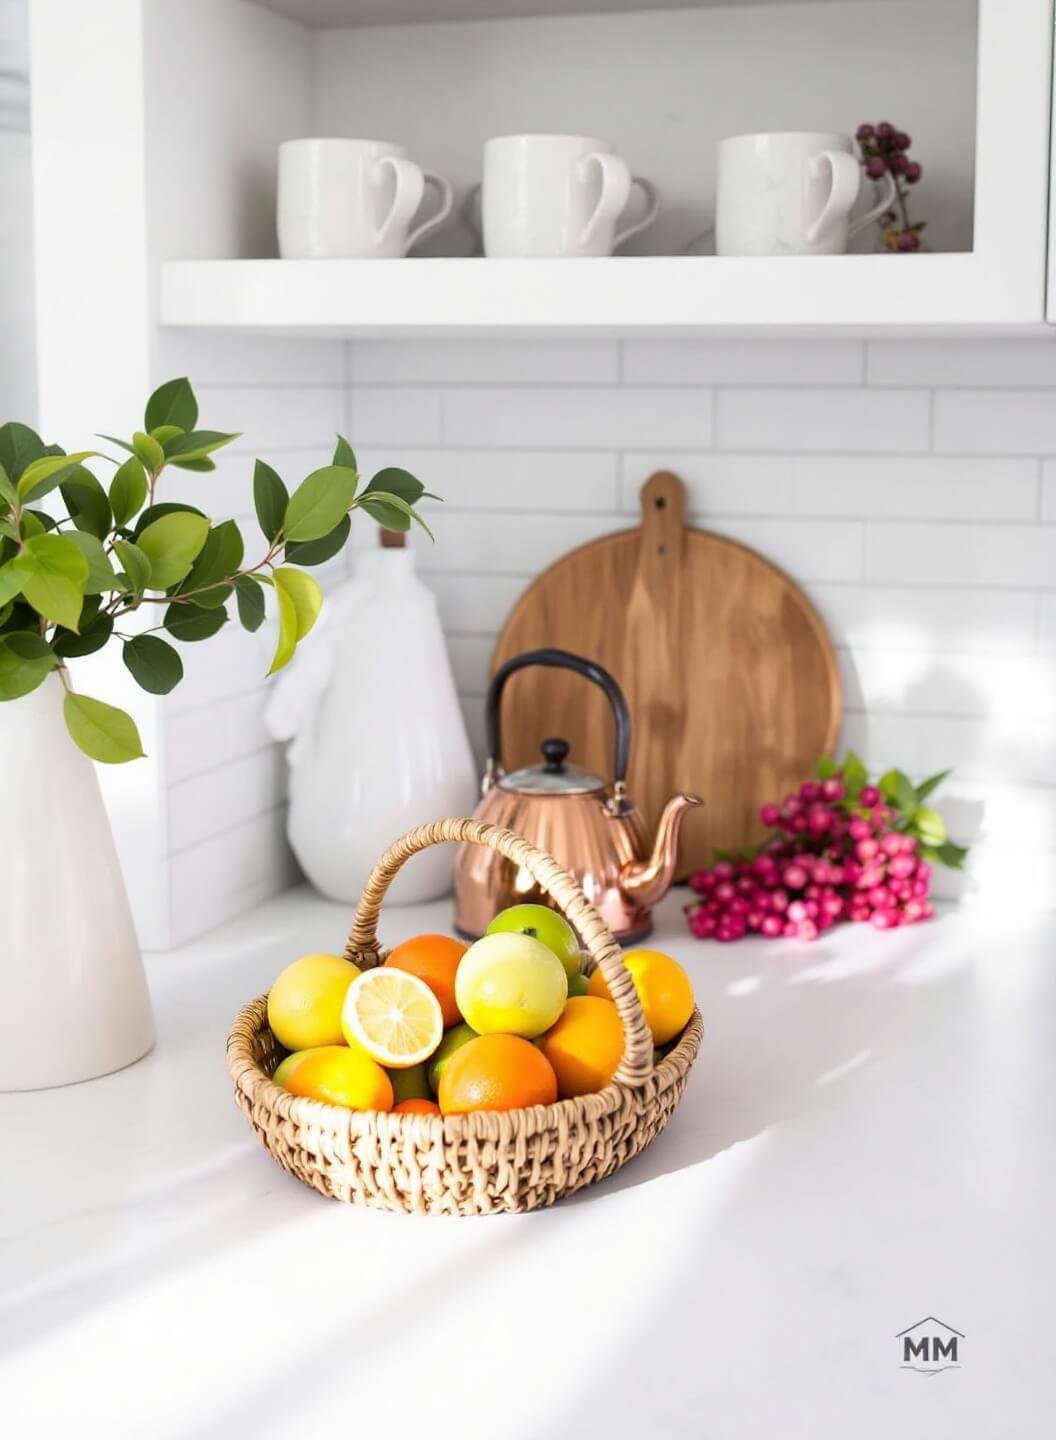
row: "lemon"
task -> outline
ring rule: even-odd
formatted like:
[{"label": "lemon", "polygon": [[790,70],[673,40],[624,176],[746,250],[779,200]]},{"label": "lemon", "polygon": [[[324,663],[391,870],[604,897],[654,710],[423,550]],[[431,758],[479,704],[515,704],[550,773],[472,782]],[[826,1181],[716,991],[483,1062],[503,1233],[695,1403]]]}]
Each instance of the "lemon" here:
[{"label": "lemon", "polygon": [[434,1094],[439,1091],[440,1079],[450,1057],[462,1046],[471,1040],[477,1038],[477,1032],[467,1024],[462,1023],[452,1027],[445,1032],[442,1042],[433,1056],[428,1068],[429,1083]]},{"label": "lemon", "polygon": [[532,1039],[550,1027],[562,1012],[568,995],[568,979],[563,964],[549,947],[524,933],[489,933],[473,944],[460,961],[454,982],[457,1005],[470,1026],[480,1034],[500,1033]]},{"label": "lemon", "polygon": [[342,1029],[350,1045],[359,1045],[372,1059],[389,1068],[406,1069],[428,1060],[443,1038],[443,1019],[440,1005],[434,993],[422,979],[406,971],[380,966],[360,974],[348,988],[341,1017]]},{"label": "lemon", "polygon": [[333,1050],[344,1050],[348,1047],[340,1045],[316,1047],[297,1051],[287,1056],[278,1066],[272,1076],[273,1081],[279,1085],[289,1089],[289,1081],[292,1074],[307,1057]]},{"label": "lemon", "polygon": [[286,1087],[291,1094],[357,1110],[390,1110],[394,1102],[392,1085],[385,1071],[361,1050],[342,1046],[324,1046],[304,1055],[288,1075]]},{"label": "lemon", "polygon": [[349,986],[359,973],[355,965],[336,954],[308,954],[295,961],[284,969],[274,983],[268,997],[268,1022],[273,1033],[285,1048],[292,1051],[342,1043],[341,1010]]}]

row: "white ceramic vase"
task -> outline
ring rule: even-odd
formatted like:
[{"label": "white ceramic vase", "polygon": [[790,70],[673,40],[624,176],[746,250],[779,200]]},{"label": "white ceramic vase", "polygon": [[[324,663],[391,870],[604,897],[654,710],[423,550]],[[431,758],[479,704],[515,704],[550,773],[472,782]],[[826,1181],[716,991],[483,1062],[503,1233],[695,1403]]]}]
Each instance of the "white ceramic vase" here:
[{"label": "white ceramic vase", "polygon": [[0,751],[4,756],[4,862],[0,869],[0,1090],[40,1089],[86,1080],[124,1067],[143,1056],[154,1043],[154,1028],[143,966],[110,827],[93,764],[74,744],[64,727],[61,681],[51,677],[30,695],[0,704]]},{"label": "white ceramic vase", "polygon": [[[412,551],[392,548],[358,554],[355,576],[329,595],[316,631],[275,685],[265,718],[274,737],[290,742],[287,753],[290,768],[288,834],[293,851],[313,886],[329,898],[354,905],[374,864],[393,840],[423,822],[472,813],[478,794],[476,773],[432,593],[417,579]],[[403,866],[386,896],[394,904],[407,904],[438,898],[451,890],[455,847],[435,845]]]}]

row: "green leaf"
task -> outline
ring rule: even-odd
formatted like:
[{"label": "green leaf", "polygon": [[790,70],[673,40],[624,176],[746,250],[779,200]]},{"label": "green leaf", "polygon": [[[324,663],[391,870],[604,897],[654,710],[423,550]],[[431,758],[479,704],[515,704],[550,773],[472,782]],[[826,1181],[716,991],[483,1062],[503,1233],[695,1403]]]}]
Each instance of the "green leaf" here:
[{"label": "green leaf", "polygon": [[164,424],[149,429],[149,435],[164,447],[166,442],[185,432],[178,425]]},{"label": "green leaf", "polygon": [[275,540],[281,530],[289,499],[286,487],[274,469],[259,459],[255,462],[253,486],[255,510],[263,534],[270,542]]},{"label": "green leaf", "polygon": [[904,813],[910,813],[917,803],[917,792],[906,775],[899,770],[894,769],[885,773],[877,784],[886,802]]},{"label": "green leaf", "polygon": [[22,511],[20,525],[22,538],[26,539],[43,534],[47,531],[48,527],[38,512],[31,510]]},{"label": "green leaf", "polygon": [[138,431],[133,436],[133,452],[140,460],[149,472],[155,473],[161,469],[165,462],[165,452],[162,446],[148,434]]},{"label": "green leaf", "polygon": [[44,456],[27,465],[18,482],[17,492],[20,499],[38,498],[55,488],[88,458],[99,455],[94,451],[85,451],[68,455]]},{"label": "green leaf", "polygon": [[86,656],[103,648],[111,636],[114,625],[113,618],[105,612],[89,612],[87,599],[79,622],[79,634],[60,628],[54,633],[51,643],[56,654],[63,658],[73,658]]},{"label": "green leaf", "polygon": [[331,465],[312,472],[294,491],[286,508],[282,529],[287,540],[305,541],[318,539],[330,533],[348,511],[354,499],[358,483],[358,474],[349,468]]},{"label": "green leaf", "polygon": [[6,503],[9,509],[17,497],[16,489],[8,477],[2,465],[0,465],[0,500],[8,502]]},{"label": "green leaf", "polygon": [[302,542],[290,541],[285,548],[285,559],[300,565],[321,565],[340,552],[348,539],[351,527],[351,517],[346,514],[332,531],[317,540]]},{"label": "green leaf", "polygon": [[54,666],[55,656],[48,644],[38,635],[22,632],[0,637],[0,701],[11,701],[29,693],[40,685]]},{"label": "green leaf", "polygon": [[151,589],[164,590],[182,580],[203,548],[209,533],[209,521],[203,516],[180,512],[165,515],[149,524],[138,536],[136,542],[151,563]]},{"label": "green leaf", "polygon": [[88,575],[84,587],[84,594],[89,595],[100,594],[114,589],[116,577],[101,541],[90,533],[73,531],[63,537],[76,547],[84,557],[88,567]]},{"label": "green leaf", "polygon": [[133,539],[138,541],[138,537],[146,527],[164,516],[172,514],[190,514],[205,518],[203,511],[191,505],[181,502],[160,502],[145,509],[137,519],[133,534]]},{"label": "green leaf", "polygon": [[297,627],[296,636],[297,641],[303,639],[313,627],[321,609],[323,597],[319,586],[313,577],[300,570],[283,566],[273,571],[273,581],[278,594],[287,594],[292,601],[296,612]]},{"label": "green leaf", "polygon": [[358,465],[355,453],[348,441],[339,434],[332,461],[333,465],[358,471]]},{"label": "green leaf", "polygon": [[231,596],[233,589],[233,584],[230,580],[196,592],[193,596],[193,604],[200,607],[209,609],[224,605]]},{"label": "green leaf", "polygon": [[436,540],[428,526],[411,506],[397,495],[379,491],[360,501],[360,506],[385,528],[397,531],[407,531],[412,521],[420,526],[431,540]]},{"label": "green leaf", "polygon": [[166,641],[154,635],[143,634],[126,641],[123,648],[123,662],[141,687],[152,694],[163,695],[169,693],[183,678],[183,663],[177,651]]},{"label": "green leaf", "polygon": [[68,731],[79,748],[92,759],[107,764],[124,763],[143,756],[144,752],[136,725],[126,712],[87,696],[67,693],[64,702],[64,715]]},{"label": "green leaf", "polygon": [[967,847],[962,847],[950,841],[946,841],[934,849],[933,856],[938,862],[950,868],[959,870],[963,868],[965,860],[969,852]]},{"label": "green leaf", "polygon": [[847,751],[844,757],[841,767],[848,796],[855,799],[860,791],[868,782],[868,772],[864,764],[854,751]]},{"label": "green leaf", "polygon": [[136,453],[134,446],[130,443],[117,437],[100,432],[97,432],[99,438],[103,439],[115,445],[133,455]]},{"label": "green leaf", "polygon": [[27,541],[25,550],[11,562],[23,577],[22,594],[39,614],[72,630],[78,629],[84,589],[89,573],[88,562],[70,538],[56,535],[38,535]]},{"label": "green leaf", "polygon": [[185,468],[207,457],[214,451],[241,437],[238,433],[230,434],[220,432],[203,430],[190,432],[173,438],[167,442],[164,448],[166,458],[175,465]]},{"label": "green leaf", "polygon": [[24,581],[23,575],[16,567],[12,560],[0,568],[0,605],[5,605],[15,596],[21,593]]},{"label": "green leaf", "polygon": [[424,494],[424,485],[408,471],[399,467],[385,467],[374,475],[364,494],[396,496],[412,507]]},{"label": "green leaf", "polygon": [[225,609],[202,609],[190,603],[173,604],[166,608],[163,624],[166,630],[175,638],[183,642],[195,642],[210,638],[229,620]]},{"label": "green leaf", "polygon": [[0,428],[0,464],[10,482],[16,485],[26,466],[46,454],[46,447],[38,434],[28,426],[15,422],[9,422]]},{"label": "green leaf", "polygon": [[816,763],[815,771],[817,779],[826,780],[836,775],[838,768],[837,762],[834,757],[827,755],[822,755]]},{"label": "green leaf", "polygon": [[199,458],[190,458],[171,462],[183,470],[191,472],[210,472],[215,471],[217,467],[214,461],[207,456]]},{"label": "green leaf", "polygon": [[279,632],[275,653],[268,674],[273,674],[285,666],[293,656],[297,642],[298,620],[297,610],[292,597],[288,591],[281,589],[276,585],[277,610],[279,625]]},{"label": "green leaf", "polygon": [[947,839],[947,829],[943,817],[936,810],[923,806],[917,806],[910,815],[910,828],[927,846],[940,847]]},{"label": "green leaf", "polygon": [[27,509],[22,512],[23,523],[27,517],[32,516],[37,523],[32,533],[40,533],[55,530],[57,526],[54,517],[39,509]]},{"label": "green leaf", "polygon": [[137,598],[142,595],[150,582],[152,573],[152,565],[146,554],[134,542],[122,540],[114,540],[114,551],[123,568],[129,587]]},{"label": "green leaf", "polygon": [[61,483],[60,489],[69,514],[76,528],[84,532],[95,534],[100,540],[105,540],[112,526],[112,513],[106,492],[96,477],[84,467],[78,467],[69,478]]},{"label": "green leaf", "polygon": [[235,582],[236,605],[240,622],[247,631],[254,632],[259,629],[265,618],[265,604],[263,588],[252,576],[240,576]]},{"label": "green leaf", "polygon": [[124,527],[139,511],[147,497],[148,484],[143,465],[137,457],[132,456],[118,468],[111,483],[109,497],[114,525]]},{"label": "green leaf", "polygon": [[161,426],[176,426],[185,431],[193,430],[198,418],[198,404],[189,380],[185,376],[166,381],[154,391],[147,403],[144,418],[145,429],[150,432]]},{"label": "green leaf", "polygon": [[952,769],[946,769],[931,776],[924,780],[916,789],[916,796],[918,803],[924,800],[936,790],[952,773]]},{"label": "green leaf", "polygon": [[205,542],[193,566],[180,587],[181,593],[203,590],[233,576],[238,570],[244,556],[244,544],[236,522],[228,520],[210,529]]}]

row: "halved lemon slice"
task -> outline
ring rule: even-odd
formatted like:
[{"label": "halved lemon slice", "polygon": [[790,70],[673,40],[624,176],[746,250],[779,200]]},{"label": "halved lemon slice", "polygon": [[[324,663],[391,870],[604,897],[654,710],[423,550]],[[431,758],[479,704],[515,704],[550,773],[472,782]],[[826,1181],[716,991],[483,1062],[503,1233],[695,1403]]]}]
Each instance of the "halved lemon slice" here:
[{"label": "halved lemon slice", "polygon": [[358,1045],[383,1066],[401,1069],[423,1062],[436,1050],[443,1036],[443,1017],[439,1002],[423,980],[405,971],[379,966],[361,973],[348,988],[342,1012],[342,1030],[350,1045]]}]

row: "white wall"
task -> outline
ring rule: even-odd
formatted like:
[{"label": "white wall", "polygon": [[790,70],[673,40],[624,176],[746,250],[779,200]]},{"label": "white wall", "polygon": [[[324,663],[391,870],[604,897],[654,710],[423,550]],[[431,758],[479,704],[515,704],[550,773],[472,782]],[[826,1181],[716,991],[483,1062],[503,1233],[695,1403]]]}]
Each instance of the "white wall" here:
[{"label": "white wall", "polygon": [[[775,129],[854,131],[859,122],[887,119],[909,130],[926,175],[913,216],[928,220],[927,240],[933,249],[971,249],[974,154],[976,8],[970,0],[860,0],[856,3],[797,3],[616,16],[587,16],[328,31],[314,35],[318,85],[317,134],[366,136],[405,143],[415,158],[450,177],[461,195],[480,178],[481,144],[487,136],[544,130],[598,135],[617,143],[635,170],[658,183],[665,206],[659,223],[626,246],[627,253],[678,253],[713,222],[716,142],[725,135]],[[422,245],[430,253],[469,253],[470,235],[461,225]],[[872,249],[876,233],[870,229],[860,243]]]}]

